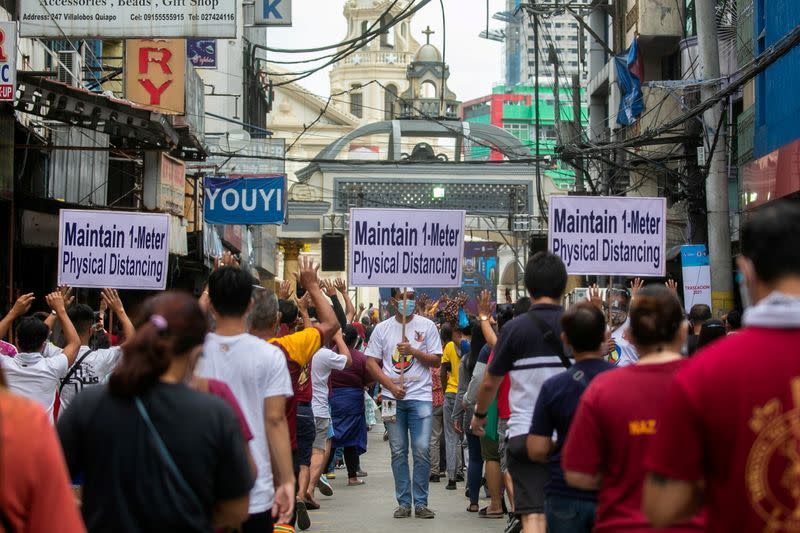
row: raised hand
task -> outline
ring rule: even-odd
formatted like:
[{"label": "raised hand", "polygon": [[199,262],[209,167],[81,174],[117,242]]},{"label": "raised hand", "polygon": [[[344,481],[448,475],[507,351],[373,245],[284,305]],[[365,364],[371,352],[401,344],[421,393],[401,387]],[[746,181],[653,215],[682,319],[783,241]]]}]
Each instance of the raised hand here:
[{"label": "raised hand", "polygon": [[416,304],[415,313],[424,316],[429,316],[427,313],[427,307],[430,301],[430,297],[427,293],[422,293],[417,296],[416,300]]},{"label": "raised hand", "polygon": [[677,296],[678,292],[678,288],[677,283],[674,279],[669,279],[666,283],[665,281],[665,286]]},{"label": "raised hand", "polygon": [[62,294],[58,291],[54,291],[47,295],[46,296],[46,301],[51,310],[55,311],[58,313],[65,311],[65,305],[64,300]]},{"label": "raised hand", "polygon": [[295,298],[295,301],[298,308],[299,312],[303,313],[307,313],[309,308],[310,300],[310,295],[306,292],[303,297],[299,299]]},{"label": "raised hand", "polygon": [[32,304],[35,300],[34,293],[28,293],[22,295],[17,299],[9,313],[9,314],[14,316],[14,318],[25,315],[29,311]]},{"label": "raised hand", "polygon": [[332,298],[335,297],[337,292],[335,286],[328,280],[322,279],[319,283],[320,287],[326,295]]},{"label": "raised hand", "polygon": [[292,297],[293,291],[294,293],[292,282],[289,280],[285,280],[280,283],[278,293],[278,298],[282,300],[288,300]]},{"label": "raised hand", "polygon": [[118,316],[124,313],[124,307],[118,293],[116,289],[103,288],[102,293],[102,298],[106,303],[108,308],[112,310]]},{"label": "raised hand", "polygon": [[240,266],[239,262],[235,256],[229,251],[225,251],[222,256],[220,260],[221,266],[225,266],[238,267]]},{"label": "raised hand", "polygon": [[305,257],[300,257],[298,261],[299,266],[298,271],[294,275],[298,283],[307,291],[320,286],[320,281],[318,275],[319,265],[315,265],[312,259]]},{"label": "raised hand", "polygon": [[484,290],[478,295],[477,302],[477,311],[479,317],[491,317],[492,313],[491,294],[489,290]]},{"label": "raised hand", "polygon": [[345,294],[347,291],[347,286],[346,281],[340,278],[336,278],[333,283],[333,285],[340,293]]},{"label": "raised hand", "polygon": [[631,300],[634,300],[643,286],[644,286],[644,282],[641,278],[637,277],[631,283],[631,290],[630,288],[631,296]]},{"label": "raised hand", "polygon": [[73,289],[67,285],[63,285],[58,287],[58,291],[61,293],[63,298],[65,302],[66,307],[70,306],[74,300]]},{"label": "raised hand", "polygon": [[591,303],[597,307],[602,310],[603,308],[603,300],[601,290],[596,283],[589,287],[588,295],[588,299]]}]

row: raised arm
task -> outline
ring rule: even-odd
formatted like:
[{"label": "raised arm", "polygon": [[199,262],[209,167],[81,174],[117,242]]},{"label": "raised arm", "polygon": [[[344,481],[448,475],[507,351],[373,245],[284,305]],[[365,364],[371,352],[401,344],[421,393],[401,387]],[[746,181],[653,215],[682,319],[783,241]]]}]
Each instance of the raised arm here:
[{"label": "raised arm", "polygon": [[488,345],[493,349],[497,341],[497,336],[491,323],[492,310],[491,305],[491,295],[488,290],[484,290],[478,295],[477,304],[478,317],[480,322],[481,330]]},{"label": "raised arm", "polygon": [[317,311],[317,317],[319,322],[317,326],[320,332],[322,339],[321,345],[325,345],[329,344],[334,334],[340,327],[338,320],[331,306],[325,297],[320,287],[318,273],[319,266],[314,264],[312,260],[306,257],[299,258],[299,272],[294,274],[299,284],[305,289]]},{"label": "raised arm", "polygon": [[349,296],[346,282],[342,278],[337,278],[334,282],[335,288],[341,293],[345,303],[345,312],[348,323],[352,323],[356,316],[356,312],[354,304]]},{"label": "raised arm", "polygon": [[330,298],[330,303],[340,327],[344,327],[348,323],[344,308],[342,306],[337,296],[337,291],[330,280],[320,280],[320,287],[322,292]]},{"label": "raised arm", "polygon": [[29,293],[20,296],[9,311],[1,321],[0,319],[0,339],[5,338],[13,323],[16,319],[26,314],[29,310],[35,298],[33,293]]},{"label": "raised arm", "polygon": [[65,345],[62,350],[68,361],[69,367],[73,364],[79,351],[81,344],[80,338],[66,311],[63,295],[58,291],[54,291],[46,296],[46,300],[51,309],[56,312],[56,315],[61,324],[65,340]]},{"label": "raised arm", "polygon": [[308,310],[309,300],[310,302],[309,294],[305,293],[302,298],[297,299],[296,297],[295,302],[298,308],[298,312],[303,321],[303,328],[309,328],[313,327],[309,314]]},{"label": "raised arm", "polygon": [[107,288],[102,290],[102,299],[106,302],[108,307],[116,316],[120,323],[125,341],[121,345],[122,347],[126,346],[135,335],[135,329],[123,306],[122,302],[116,289],[109,289]]},{"label": "raised arm", "polygon": [[347,361],[344,368],[349,368],[352,364],[352,358],[350,350],[343,338],[341,330],[338,330],[334,335],[334,341],[336,345],[336,352],[347,357]]}]

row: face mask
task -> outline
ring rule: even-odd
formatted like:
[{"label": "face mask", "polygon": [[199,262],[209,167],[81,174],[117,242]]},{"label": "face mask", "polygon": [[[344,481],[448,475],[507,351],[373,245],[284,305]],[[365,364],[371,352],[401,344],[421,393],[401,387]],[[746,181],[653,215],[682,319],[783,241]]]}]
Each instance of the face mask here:
[{"label": "face mask", "polygon": [[401,300],[397,302],[398,311],[403,315],[407,317],[412,315],[415,310],[415,300]]}]

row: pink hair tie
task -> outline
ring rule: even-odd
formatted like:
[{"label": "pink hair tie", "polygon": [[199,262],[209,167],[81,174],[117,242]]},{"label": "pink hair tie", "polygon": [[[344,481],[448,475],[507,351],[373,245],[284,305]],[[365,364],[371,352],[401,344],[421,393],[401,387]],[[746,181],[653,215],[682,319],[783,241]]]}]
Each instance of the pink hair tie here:
[{"label": "pink hair tie", "polygon": [[160,315],[155,314],[151,315],[149,320],[156,328],[160,332],[165,331],[168,327],[167,321],[164,317]]}]

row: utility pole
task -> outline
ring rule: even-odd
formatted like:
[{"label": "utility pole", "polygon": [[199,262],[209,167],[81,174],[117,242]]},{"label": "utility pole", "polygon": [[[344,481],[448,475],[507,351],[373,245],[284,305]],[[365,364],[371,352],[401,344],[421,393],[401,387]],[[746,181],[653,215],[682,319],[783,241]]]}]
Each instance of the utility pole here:
[{"label": "utility pole", "polygon": [[[726,146],[721,120],[723,111],[720,101],[703,114],[704,137],[707,141],[708,174],[705,185],[708,232],[708,243],[711,275],[712,307],[718,312],[733,309],[733,270],[731,254],[730,221],[728,198],[728,184],[725,154],[722,148]],[[717,2],[713,0],[698,0],[695,2],[699,53],[703,80],[720,79],[720,67],[715,7]],[[701,99],[706,101],[712,97],[717,88],[717,84],[703,84],[701,91]],[[714,148],[714,139],[717,135],[722,136]]]},{"label": "utility pole", "polygon": [[559,68],[559,60],[558,55],[553,45],[551,43],[549,50],[548,60],[553,65],[554,81],[553,85],[554,107],[554,125],[556,133],[558,139],[561,139],[560,110],[560,91]]},{"label": "utility pole", "polygon": [[[534,103],[535,125],[535,145],[536,167],[536,183],[537,189],[536,193],[539,197],[538,206],[544,205],[541,199],[542,192],[541,187],[542,182],[541,178],[540,137],[540,112],[539,71],[540,52],[539,45],[539,23],[538,14],[533,13],[534,25],[534,43],[535,55],[534,76],[535,80],[534,85]],[[540,212],[539,216],[544,221],[545,213]]]},{"label": "utility pole", "polygon": [[[573,118],[573,143],[580,144],[582,139],[581,114],[580,74],[572,74]],[[575,156],[573,163],[575,169],[576,183],[576,192],[582,193],[586,191],[584,177],[583,159],[579,156]]]}]

